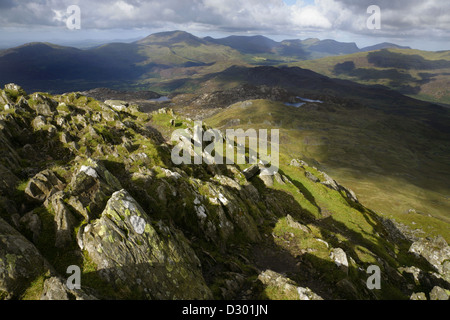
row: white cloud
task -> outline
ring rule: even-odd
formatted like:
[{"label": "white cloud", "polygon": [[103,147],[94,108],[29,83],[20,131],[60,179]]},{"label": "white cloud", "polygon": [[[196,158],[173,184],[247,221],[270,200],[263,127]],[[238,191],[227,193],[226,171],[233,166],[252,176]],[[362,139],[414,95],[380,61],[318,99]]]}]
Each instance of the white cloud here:
[{"label": "white cloud", "polygon": [[305,6],[300,6],[299,4],[291,6],[291,22],[294,26],[302,28],[309,28],[307,27],[328,29],[332,27],[332,24],[328,18],[323,14],[318,7],[309,5]]},{"label": "white cloud", "polygon": [[[190,27],[191,32],[200,31],[244,33],[257,33],[269,35],[291,35],[296,36],[306,31],[329,32],[347,32],[359,35],[393,37],[410,37],[425,36],[448,41],[450,32],[450,1],[438,0],[406,0],[402,1],[384,0],[309,0],[287,1],[290,5],[282,0],[113,0],[46,0],[36,1],[2,0],[0,4],[2,11],[0,18],[0,28],[20,26],[31,28],[38,26],[63,26],[66,18],[66,10],[69,5],[76,4],[81,8],[82,23],[83,29],[125,29],[142,28],[155,29],[160,28],[168,30]],[[369,15],[366,11],[368,6],[373,4],[380,5],[382,12],[382,30],[367,30],[366,21]]]}]

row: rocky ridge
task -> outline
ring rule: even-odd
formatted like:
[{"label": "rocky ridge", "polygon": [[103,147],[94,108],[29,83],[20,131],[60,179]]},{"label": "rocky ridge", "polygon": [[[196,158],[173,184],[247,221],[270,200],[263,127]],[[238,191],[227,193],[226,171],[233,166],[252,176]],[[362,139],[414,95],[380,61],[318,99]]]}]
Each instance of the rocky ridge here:
[{"label": "rocky ridge", "polygon": [[[0,93],[0,298],[7,299],[329,299],[449,298],[449,246],[443,239],[407,238],[394,224],[384,220],[358,202],[356,195],[324,173],[296,158],[269,181],[263,180],[258,166],[245,168],[234,165],[174,165],[169,156],[174,144],[164,139],[164,135],[175,127],[189,128],[193,123],[166,109],[148,114],[142,113],[137,105],[130,104],[118,109],[78,93],[53,96],[43,93],[26,94],[18,85],[9,84]],[[370,291],[366,284],[368,265],[380,266],[382,289]],[[81,269],[81,289],[69,288],[67,268],[75,265]],[[327,196],[327,208],[314,200],[319,194]],[[312,215],[307,208],[314,205],[320,208],[321,216]]]}]

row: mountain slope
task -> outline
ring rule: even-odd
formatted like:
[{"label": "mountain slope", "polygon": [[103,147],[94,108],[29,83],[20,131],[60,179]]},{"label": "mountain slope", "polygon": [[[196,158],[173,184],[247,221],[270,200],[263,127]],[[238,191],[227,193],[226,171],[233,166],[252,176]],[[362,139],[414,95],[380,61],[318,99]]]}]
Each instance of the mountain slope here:
[{"label": "mountain slope", "polygon": [[410,47],[406,46],[401,46],[391,43],[386,42],[382,43],[365,47],[359,50],[362,52],[369,51],[374,51],[384,49],[411,49]]},{"label": "mountain slope", "polygon": [[[279,67],[267,66],[254,67],[234,66],[223,71],[209,74],[203,77],[179,79],[175,81],[160,82],[152,89],[157,90],[182,93],[195,91],[209,93],[214,91],[232,88],[242,84],[274,86],[286,89],[297,95],[311,94],[315,95],[324,93],[338,97],[350,98],[357,102],[369,105],[375,108],[380,108],[388,112],[414,115],[415,111],[421,113],[422,108],[427,108],[438,113],[444,112],[439,106],[408,97],[386,87],[365,85],[355,82],[328,77],[310,70],[297,67],[289,67],[283,66]],[[430,114],[434,120],[440,122],[439,116],[434,117]]]},{"label": "mountain slope", "polygon": [[327,76],[350,80],[364,84],[379,85],[383,85],[418,99],[434,102],[438,102],[446,104],[450,104],[450,93],[448,89],[450,86],[449,78],[450,70],[450,62],[448,51],[440,52],[430,52],[415,50],[393,49],[386,49],[384,50],[360,53],[349,55],[325,58],[312,61],[305,61],[291,64],[312,70]]},{"label": "mountain slope", "polygon": [[[199,78],[212,73],[220,72],[234,65],[243,66],[273,66],[296,63],[300,61],[332,56],[339,56],[360,51],[354,43],[343,43],[332,40],[322,40],[316,39],[275,41],[263,36],[232,36],[220,39],[208,37],[202,39],[183,31],[172,31],[152,34],[145,38],[131,43],[110,43],[97,47],[83,50],[44,43],[33,43],[10,49],[0,51],[0,83],[20,82],[27,90],[61,92],[75,90],[87,90],[99,87],[107,87],[117,89],[145,90],[156,83],[174,80],[181,80],[185,77]],[[385,75],[377,70],[361,79],[357,79],[358,75],[364,74],[364,70],[359,70],[355,80],[375,79],[374,83],[386,83],[378,81],[383,77],[392,77],[392,87],[410,95],[416,89],[408,83],[418,77],[424,86],[436,75],[429,73],[405,75],[394,66],[398,59],[394,56],[382,58],[393,65]],[[445,73],[440,73],[439,86],[444,88],[446,79]],[[396,46],[389,44],[380,44],[377,48]],[[423,93],[424,97],[430,91],[434,94],[429,86]],[[440,89],[436,95],[443,95]]]},{"label": "mountain slope", "polygon": [[199,38],[187,32],[181,31],[176,31],[164,32],[152,34],[145,38],[135,42],[136,44],[147,45],[160,45],[169,46],[184,42],[185,43],[193,46],[197,46],[206,44],[206,42]]},{"label": "mountain slope", "polygon": [[273,49],[280,45],[279,43],[266,37],[262,36],[231,36],[224,38],[220,39],[216,39],[209,37],[204,38],[204,40],[218,44],[228,46],[239,51],[243,53],[251,54],[266,53],[273,53]]},{"label": "mountain slope", "polygon": [[[243,171],[246,166],[228,165],[174,165],[171,161],[171,151],[175,144],[189,141],[180,137],[171,143],[165,140],[175,128],[192,129],[193,122],[165,109],[149,114],[140,113],[138,106],[107,105],[76,93],[53,96],[46,94],[27,95],[19,86],[9,85],[0,94],[9,103],[7,108],[2,102],[0,136],[1,168],[0,191],[0,248],[1,268],[0,293],[2,299],[319,299],[407,299],[420,293],[428,298],[435,298],[435,291],[444,292],[450,288],[447,264],[449,247],[442,237],[429,240],[388,219],[381,218],[358,202],[354,194],[324,173],[297,159],[281,166],[279,173],[270,180],[258,173],[258,165]],[[381,272],[381,289],[371,291],[366,285],[367,267],[377,265]],[[66,283],[67,266],[79,266],[81,271],[81,289],[70,289]],[[413,275],[418,272],[422,275],[415,281]]]},{"label": "mountain slope", "polygon": [[[414,209],[423,214],[419,219],[429,214],[436,218],[448,221],[448,181],[450,145],[449,111],[445,108],[406,97],[386,88],[357,85],[350,82],[327,78],[310,71],[298,68],[257,67],[251,68],[235,67],[199,80],[187,79],[183,86],[179,87],[181,93],[185,87],[196,87],[198,82],[201,86],[201,91],[173,98],[172,102],[176,109],[194,119],[207,119],[217,114],[215,121],[211,125],[220,127],[227,123],[231,126],[256,127],[274,126],[284,132],[283,147],[291,158],[299,156],[330,172],[340,180],[352,185],[370,206],[378,211],[393,213],[408,220],[404,213]],[[233,114],[228,106],[251,99],[254,107],[250,108],[235,108],[242,113]],[[306,102],[296,96],[322,101],[324,103],[308,103],[298,108],[284,105],[284,103],[299,104]],[[256,98],[266,102],[255,103]],[[438,226],[436,219],[432,224]]]},{"label": "mountain slope", "polygon": [[282,140],[280,144],[281,153],[286,156],[279,161],[286,164],[294,157],[299,157],[330,174],[356,191],[361,202],[375,210],[396,218],[414,228],[421,227],[431,233],[433,229],[441,235],[448,226],[440,226],[442,222],[450,223],[448,196],[450,191],[447,185],[449,168],[448,156],[450,152],[449,135],[435,130],[427,121],[395,115],[388,115],[381,111],[361,106],[357,108],[352,107],[350,101],[322,95],[309,98],[320,99],[324,103],[308,102],[299,107],[285,105],[286,100],[272,101],[262,99],[239,102],[218,110],[204,119],[209,125],[224,130],[228,128],[259,129],[270,128],[279,129]]},{"label": "mountain slope", "polygon": [[312,43],[307,47],[309,51],[317,52],[328,55],[334,55],[349,54],[359,52],[359,48],[357,47],[355,43],[342,43],[334,40],[326,39],[328,40],[317,41],[319,42]]},{"label": "mountain slope", "polygon": [[42,90],[47,92],[49,87],[56,92],[62,92],[72,90],[86,90],[98,87],[112,87],[123,88],[129,86],[139,86],[141,82],[150,79],[160,79],[168,76],[173,79],[177,76],[200,74],[203,69],[215,72],[233,64],[243,64],[240,53],[228,47],[210,43],[184,32],[169,32],[160,34],[155,34],[134,43],[113,43],[90,49],[83,50],[40,43],[34,43],[7,50],[0,51],[0,83],[17,82],[23,83],[25,88],[37,91]]}]

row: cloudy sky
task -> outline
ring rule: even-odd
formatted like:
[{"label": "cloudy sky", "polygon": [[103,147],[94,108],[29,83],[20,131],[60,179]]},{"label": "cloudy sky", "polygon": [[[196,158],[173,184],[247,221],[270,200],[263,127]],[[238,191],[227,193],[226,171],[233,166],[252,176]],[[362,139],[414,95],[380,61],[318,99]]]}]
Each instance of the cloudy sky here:
[{"label": "cloudy sky", "polygon": [[[155,32],[174,30],[184,30],[199,36],[223,37],[231,34],[248,35],[262,34],[276,40],[289,39],[303,39],[313,37],[324,39],[328,38],[348,42],[355,42],[361,47],[386,41],[426,50],[443,50],[450,49],[450,1],[446,0],[98,0],[0,0],[0,47],[3,48],[33,41],[45,41],[63,44],[80,44],[83,40],[98,41],[125,40],[143,37]],[[81,11],[81,28],[77,30],[70,30],[65,23],[69,15],[66,9],[72,5],[77,5]],[[366,11],[370,5],[377,5],[381,10],[381,29],[371,29],[367,28],[367,21],[371,14]]]}]

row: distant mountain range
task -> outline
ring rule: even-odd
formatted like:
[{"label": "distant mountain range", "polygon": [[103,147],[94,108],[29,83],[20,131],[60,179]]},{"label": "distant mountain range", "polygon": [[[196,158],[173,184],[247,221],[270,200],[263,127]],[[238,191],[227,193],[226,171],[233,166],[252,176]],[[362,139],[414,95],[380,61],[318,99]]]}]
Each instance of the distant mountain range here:
[{"label": "distant mountain range", "polygon": [[[449,258],[450,226],[450,109],[441,102],[450,99],[450,51],[426,52],[385,43],[359,50],[356,44],[316,39],[275,41],[262,36],[247,37],[201,38],[182,31],[157,33],[130,43],[111,43],[84,50],[47,43],[32,43],[0,51],[0,89],[0,122],[0,299],[233,299],[427,299],[447,299],[450,288]],[[245,165],[173,163],[177,145],[189,161],[198,144],[203,160],[229,155],[228,149],[245,151]],[[263,162],[269,151],[261,146],[262,130],[270,130],[270,159],[276,155],[278,172],[270,177]],[[65,287],[67,266],[80,266],[83,287],[76,291]],[[382,289],[368,290],[366,267],[380,264]],[[202,120],[200,144],[192,136],[197,120]],[[254,158],[253,132],[259,132],[259,151]],[[244,147],[240,144],[239,129],[244,131]],[[213,145],[206,136],[214,131]],[[235,137],[228,136],[227,129],[233,129]]]},{"label": "distant mountain range", "polygon": [[[369,50],[368,48],[359,49],[355,43],[343,43],[332,40],[309,39],[305,40],[288,40],[277,42],[263,36],[232,36],[220,39],[214,39],[210,37],[200,38],[183,31],[174,31],[153,34],[147,37],[131,43],[111,43],[85,50],[40,42],[27,44],[13,48],[0,51],[0,85],[12,82],[20,83],[27,91],[51,91],[56,92],[91,89],[97,87],[108,87],[140,89],[157,80],[171,80],[188,76],[201,76],[213,72],[222,71],[233,65],[274,65],[328,56],[347,54]],[[397,45],[383,43],[373,48],[397,48]]]},{"label": "distant mountain range", "polygon": [[289,56],[308,58],[315,58],[333,55],[350,54],[360,52],[391,48],[397,48],[410,49],[410,47],[405,47],[390,43],[382,43],[360,49],[354,42],[345,43],[329,39],[324,40],[320,40],[316,38],[311,38],[304,40],[286,40],[278,42],[263,36],[230,36],[225,38],[217,39],[209,37],[204,38],[206,41],[227,46],[237,50],[242,53],[255,54],[259,54],[270,53]]}]

